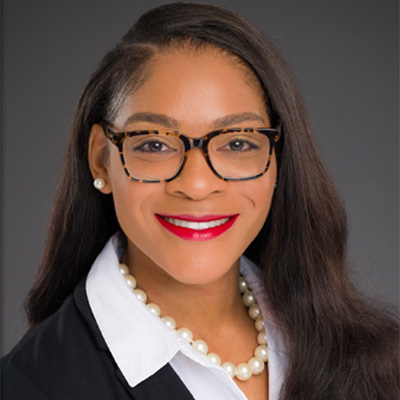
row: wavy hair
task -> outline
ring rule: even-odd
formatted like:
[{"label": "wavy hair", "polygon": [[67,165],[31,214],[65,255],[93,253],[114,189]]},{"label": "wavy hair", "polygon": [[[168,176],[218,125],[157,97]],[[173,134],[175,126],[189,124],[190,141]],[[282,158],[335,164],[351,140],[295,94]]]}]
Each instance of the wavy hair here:
[{"label": "wavy hair", "polygon": [[89,134],[92,125],[105,120],[112,121],[127,95],[139,87],[146,78],[146,70],[157,52],[179,45],[212,46],[234,56],[249,67],[258,79],[264,92],[266,107],[272,120],[282,120],[283,137],[277,149],[278,183],[268,218],[260,233],[247,250],[246,255],[261,267],[266,296],[272,315],[281,328],[287,348],[289,362],[280,399],[361,399],[394,399],[399,395],[398,372],[398,326],[396,318],[381,310],[375,309],[356,292],[349,279],[346,259],[347,225],[345,210],[321,161],[311,131],[309,122],[297,84],[286,62],[272,43],[255,28],[234,13],[211,5],[184,3],[175,3],[156,8],[143,15],[114,48],[104,57],[86,85],[78,103],[50,221],[45,251],[35,283],[26,301],[26,309],[30,325],[34,326],[55,312],[81,279],[86,276],[95,258],[110,236],[119,229],[111,195],[104,195],[94,189],[87,159]]}]

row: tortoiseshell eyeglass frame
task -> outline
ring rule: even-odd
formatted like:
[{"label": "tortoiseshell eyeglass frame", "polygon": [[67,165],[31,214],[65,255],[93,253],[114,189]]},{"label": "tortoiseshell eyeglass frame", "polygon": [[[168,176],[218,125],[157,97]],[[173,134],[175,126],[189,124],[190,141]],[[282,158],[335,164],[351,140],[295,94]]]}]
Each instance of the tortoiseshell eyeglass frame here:
[{"label": "tortoiseshell eyeglass frame", "polygon": [[[184,167],[190,150],[197,147],[201,149],[209,167],[217,177],[225,181],[244,181],[259,178],[267,172],[270,165],[275,143],[279,140],[281,133],[280,129],[276,128],[230,128],[215,130],[206,134],[205,136],[197,138],[191,138],[183,134],[176,131],[144,130],[139,130],[123,132],[118,132],[114,131],[105,123],[101,123],[105,136],[118,148],[121,162],[126,175],[132,180],[139,183],[160,183],[172,181],[180,174]],[[250,132],[254,132],[259,133],[268,137],[270,141],[270,149],[267,162],[264,170],[256,175],[247,177],[235,178],[221,176],[214,168],[209,157],[208,149],[208,145],[211,139],[218,135],[230,133],[237,132],[241,133]],[[179,169],[174,175],[166,179],[156,180],[138,179],[131,175],[126,166],[123,150],[123,144],[126,139],[138,135],[151,135],[160,135],[173,136],[178,138],[183,142],[184,148],[184,155]]]}]

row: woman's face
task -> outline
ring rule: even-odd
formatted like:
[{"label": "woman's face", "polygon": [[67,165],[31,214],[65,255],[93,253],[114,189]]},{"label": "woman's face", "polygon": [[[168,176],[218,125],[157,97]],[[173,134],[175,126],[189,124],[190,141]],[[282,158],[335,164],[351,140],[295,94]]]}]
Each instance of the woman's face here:
[{"label": "woman's face", "polygon": [[[266,174],[254,180],[230,182],[219,179],[210,169],[200,149],[190,149],[187,161],[179,177],[167,183],[137,183],[128,179],[123,170],[116,146],[110,145],[109,161],[105,168],[106,191],[112,191],[117,215],[121,227],[128,239],[127,256],[134,269],[149,268],[187,284],[202,284],[214,281],[228,272],[233,266],[237,267],[239,258],[261,229],[269,212],[277,171],[275,155]],[[215,129],[235,127],[271,127],[261,95],[261,89],[254,76],[230,56],[213,49],[203,50],[187,50],[170,51],[156,57],[145,83],[127,99],[113,124],[113,129],[117,131],[148,130],[176,130],[191,137],[200,137]],[[220,226],[197,232],[183,227],[178,228],[161,218],[165,216],[183,221],[200,222],[230,218],[228,222]],[[135,118],[140,112],[143,117]]]}]

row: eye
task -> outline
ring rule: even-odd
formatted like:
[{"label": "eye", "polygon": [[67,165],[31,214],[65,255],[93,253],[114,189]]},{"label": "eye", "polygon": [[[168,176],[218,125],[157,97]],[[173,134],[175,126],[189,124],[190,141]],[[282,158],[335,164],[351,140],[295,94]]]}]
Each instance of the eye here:
[{"label": "eye", "polygon": [[248,140],[235,138],[223,146],[218,149],[220,151],[225,151],[242,152],[260,148],[257,145]]},{"label": "eye", "polygon": [[156,141],[153,141],[142,144],[142,145],[135,148],[136,151],[149,152],[159,152],[164,150],[167,148],[163,143]]},{"label": "eye", "polygon": [[241,151],[245,149],[247,144],[248,147],[248,143],[247,143],[242,140],[236,140],[229,143],[229,148],[234,151]]},{"label": "eye", "polygon": [[147,141],[143,141],[139,144],[135,144],[135,145],[131,147],[131,150],[135,152],[148,153],[161,153],[175,151],[177,150],[169,146],[165,143],[157,140],[149,140]]}]

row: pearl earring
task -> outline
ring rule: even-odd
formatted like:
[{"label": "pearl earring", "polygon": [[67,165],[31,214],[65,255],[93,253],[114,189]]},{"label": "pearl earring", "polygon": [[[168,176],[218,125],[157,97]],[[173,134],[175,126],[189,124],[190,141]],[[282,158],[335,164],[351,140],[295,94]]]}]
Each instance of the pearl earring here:
[{"label": "pearl earring", "polygon": [[105,185],[105,183],[104,179],[100,178],[96,178],[93,183],[94,187],[99,190],[103,189]]}]

